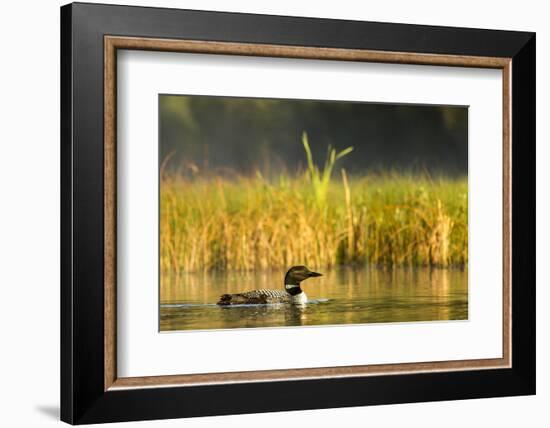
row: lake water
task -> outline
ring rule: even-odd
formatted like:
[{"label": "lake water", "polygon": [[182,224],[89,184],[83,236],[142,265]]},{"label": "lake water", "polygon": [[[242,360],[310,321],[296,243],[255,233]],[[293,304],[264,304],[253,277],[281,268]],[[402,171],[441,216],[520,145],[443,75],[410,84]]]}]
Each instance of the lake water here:
[{"label": "lake water", "polygon": [[464,320],[468,318],[468,270],[419,268],[411,269],[351,268],[343,267],[323,272],[324,277],[308,279],[302,283],[302,288],[307,294],[310,303],[304,306],[288,305],[265,305],[217,306],[216,302],[221,294],[241,292],[254,289],[265,288],[282,289],[284,272],[225,273],[184,274],[178,277],[174,275],[163,275],[161,283],[160,331],[212,329],[326,325],[451,320]]}]

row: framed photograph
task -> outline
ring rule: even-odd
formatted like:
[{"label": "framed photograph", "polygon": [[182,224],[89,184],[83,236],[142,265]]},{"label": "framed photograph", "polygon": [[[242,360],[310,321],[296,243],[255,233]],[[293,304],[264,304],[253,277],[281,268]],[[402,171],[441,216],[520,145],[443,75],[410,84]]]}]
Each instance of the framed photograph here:
[{"label": "framed photograph", "polygon": [[61,8],[61,193],[62,197],[61,366],[61,420],[75,424],[535,394],[535,37],[534,33],[75,3]]}]

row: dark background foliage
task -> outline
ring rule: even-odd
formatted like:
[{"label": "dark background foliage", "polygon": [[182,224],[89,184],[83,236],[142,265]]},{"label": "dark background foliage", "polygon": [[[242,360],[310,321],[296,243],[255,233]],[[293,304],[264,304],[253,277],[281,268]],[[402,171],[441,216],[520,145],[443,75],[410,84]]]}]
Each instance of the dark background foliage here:
[{"label": "dark background foliage", "polygon": [[468,154],[468,112],[467,107],[383,104],[347,102],[168,95],[159,95],[160,119],[160,162],[168,158],[166,168],[179,169],[182,174],[191,174],[200,171],[216,171],[217,175],[248,174],[258,171],[266,175],[287,171],[292,172],[304,167],[305,158],[301,140],[301,132],[307,132],[316,163],[324,162],[328,145],[341,149],[354,145],[355,151],[345,159],[345,166],[351,173],[369,170],[394,170],[455,176],[467,174]]}]

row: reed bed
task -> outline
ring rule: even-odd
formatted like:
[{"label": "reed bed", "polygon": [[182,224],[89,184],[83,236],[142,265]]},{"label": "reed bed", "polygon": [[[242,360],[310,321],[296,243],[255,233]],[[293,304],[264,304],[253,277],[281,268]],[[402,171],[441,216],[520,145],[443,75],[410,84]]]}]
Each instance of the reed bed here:
[{"label": "reed bed", "polygon": [[356,177],[341,169],[324,185],[322,197],[307,172],[295,175],[283,174],[273,179],[266,179],[260,175],[228,179],[196,176],[191,179],[174,174],[163,174],[160,189],[160,261],[162,270],[176,273],[216,270],[243,270],[285,268],[293,265],[304,264],[318,268],[344,264],[373,264],[391,266],[439,266],[466,265],[468,256],[468,218],[467,179],[434,178],[394,173]]}]

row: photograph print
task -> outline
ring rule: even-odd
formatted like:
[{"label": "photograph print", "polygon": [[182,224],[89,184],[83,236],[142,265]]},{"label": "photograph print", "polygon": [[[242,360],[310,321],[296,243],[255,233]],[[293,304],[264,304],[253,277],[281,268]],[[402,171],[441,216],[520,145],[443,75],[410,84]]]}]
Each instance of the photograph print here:
[{"label": "photograph print", "polygon": [[161,94],[159,98],[159,219],[160,331],[260,328],[387,323],[459,321],[468,319],[468,107],[460,106],[398,104],[316,100],[247,98],[218,96]]}]

